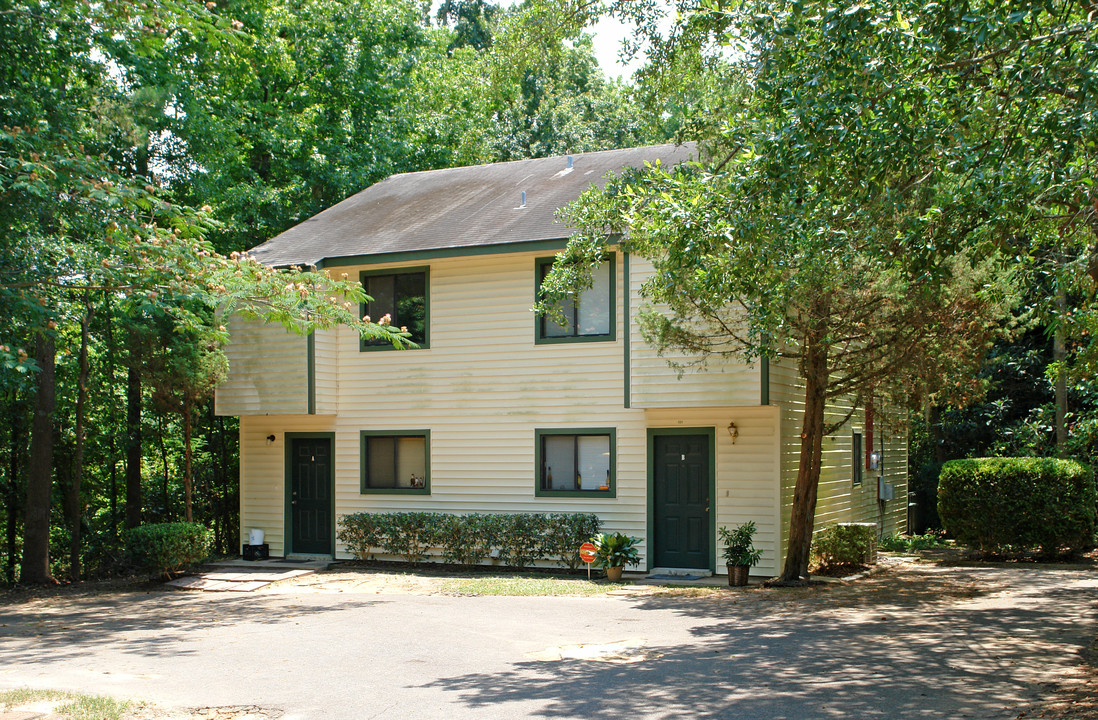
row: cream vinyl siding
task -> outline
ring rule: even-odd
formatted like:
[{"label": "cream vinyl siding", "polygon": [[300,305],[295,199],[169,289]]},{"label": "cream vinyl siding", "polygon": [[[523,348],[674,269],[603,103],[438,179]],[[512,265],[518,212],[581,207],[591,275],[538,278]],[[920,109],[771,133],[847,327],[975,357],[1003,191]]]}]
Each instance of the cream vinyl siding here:
[{"label": "cream vinyl siding", "polygon": [[315,331],[313,338],[314,354],[314,371],[315,413],[321,415],[334,415],[338,413],[339,403],[338,368],[340,356],[337,351],[339,331],[333,328]]},{"label": "cream vinyl siding", "polygon": [[[285,432],[332,432],[335,418],[303,415],[285,416],[240,416],[240,490],[241,512],[240,521],[241,543],[247,542],[248,530],[263,529],[272,556],[283,556],[285,547],[284,527],[286,486],[285,479],[286,450]],[[276,437],[269,446],[266,439],[270,434]]]},{"label": "cream vinyl siding", "polygon": [[[430,262],[429,303],[431,347],[427,349],[359,352],[357,339],[345,329],[339,336],[340,411],[336,437],[337,515],[363,511],[418,510],[461,513],[482,512],[597,512],[608,529],[641,536],[645,521],[645,432],[643,415],[623,409],[623,341],[535,344],[535,262],[544,252],[440,259]],[[615,498],[535,497],[534,430],[593,426],[617,428],[617,490]],[[359,494],[359,430],[422,429],[431,429],[430,496]],[[621,263],[619,259],[616,300],[620,311]],[[615,313],[618,339],[622,336],[621,312]],[[401,265],[370,265],[372,271]],[[366,267],[340,268],[353,274]]]},{"label": "cream vinyl siding", "polygon": [[[779,569],[781,540],[779,462],[780,440],[779,410],[776,406],[755,406],[707,408],[650,409],[644,412],[649,427],[674,429],[714,427],[715,431],[716,486],[715,495],[711,500],[711,511],[715,511],[715,528],[734,527],[752,519],[758,528],[753,544],[764,552],[759,564],[751,570],[751,575],[767,577],[775,575]],[[723,575],[726,571],[721,556],[722,546],[714,533],[712,541],[716,554],[716,572]],[[727,430],[730,421],[734,421],[738,430],[738,436],[734,444]]]},{"label": "cream vinyl siding", "polygon": [[232,317],[227,322],[230,340],[224,349],[229,362],[228,378],[217,389],[215,397],[215,411],[217,415],[234,416],[305,413],[307,400],[306,368],[307,360],[307,342],[305,336],[289,333],[279,325],[266,325],[258,321]]},{"label": "cream vinyl siding", "polygon": [[[640,408],[675,407],[718,407],[759,405],[761,376],[758,364],[752,368],[737,360],[711,360],[705,367],[688,364],[696,358],[670,352],[661,357],[653,347],[645,341],[638,320],[639,313],[647,306],[659,310],[659,306],[647,305],[641,296],[642,284],[651,276],[653,269],[650,262],[638,257],[630,257],[630,366],[631,372],[630,397],[632,406]],[[685,364],[680,378],[677,369],[669,365],[669,360]]]}]

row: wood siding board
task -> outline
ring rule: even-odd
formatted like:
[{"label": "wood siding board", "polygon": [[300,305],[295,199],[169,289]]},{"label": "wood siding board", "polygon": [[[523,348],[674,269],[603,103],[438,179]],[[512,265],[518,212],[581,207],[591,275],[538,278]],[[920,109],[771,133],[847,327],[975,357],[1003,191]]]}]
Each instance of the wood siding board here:
[{"label": "wood siding board", "polygon": [[258,321],[232,316],[226,321],[231,341],[224,347],[229,364],[228,376],[215,393],[215,411],[218,415],[233,416],[294,413],[306,412],[307,390],[306,341],[304,336],[290,333],[280,326],[266,325]]},{"label": "wood siding board", "polygon": [[[645,408],[674,407],[724,407],[753,405],[759,402],[760,370],[734,359],[712,359],[705,367],[689,365],[698,358],[668,352],[664,358],[645,341],[639,323],[631,320],[627,337],[630,347],[630,394],[632,406]],[[631,315],[634,319],[644,310],[653,306],[646,304],[641,294],[643,283],[654,271],[651,261],[634,256],[630,265],[630,303]],[[668,364],[669,359],[682,362],[685,366],[682,374]]]}]

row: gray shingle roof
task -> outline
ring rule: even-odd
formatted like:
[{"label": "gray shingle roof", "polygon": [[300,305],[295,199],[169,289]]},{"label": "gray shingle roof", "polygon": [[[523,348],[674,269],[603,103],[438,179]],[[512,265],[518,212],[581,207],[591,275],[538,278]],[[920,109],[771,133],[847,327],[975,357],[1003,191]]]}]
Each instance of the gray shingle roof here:
[{"label": "gray shingle roof", "polygon": [[[687,143],[575,154],[571,171],[564,156],[394,175],[354,195],[251,250],[252,257],[271,266],[318,264],[327,259],[400,252],[445,250],[567,238],[571,231],[556,218],[556,210],[576,198],[592,184],[600,184],[606,173],[659,160],[665,165],[673,165],[695,156],[694,143]],[[526,204],[522,207],[522,191],[526,191]]]}]

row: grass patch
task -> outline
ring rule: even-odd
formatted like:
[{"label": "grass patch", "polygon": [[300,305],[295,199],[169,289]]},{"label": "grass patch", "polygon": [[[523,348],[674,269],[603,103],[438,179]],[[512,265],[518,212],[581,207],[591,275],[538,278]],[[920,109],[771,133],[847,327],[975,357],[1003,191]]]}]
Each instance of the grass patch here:
[{"label": "grass patch", "polygon": [[25,688],[0,692],[0,709],[9,710],[33,704],[46,703],[54,704],[52,712],[72,720],[123,720],[127,711],[131,709],[132,703],[107,697],[52,690],[37,690]]},{"label": "grass patch", "polygon": [[532,576],[508,576],[492,575],[486,576],[450,579],[443,581],[440,588],[442,592],[471,595],[520,596],[589,596],[600,595],[627,585],[623,583],[591,582],[584,579]]},{"label": "grass patch", "polygon": [[651,594],[657,597],[694,598],[705,598],[725,595],[729,595],[727,587],[715,586],[661,586],[653,590]]}]

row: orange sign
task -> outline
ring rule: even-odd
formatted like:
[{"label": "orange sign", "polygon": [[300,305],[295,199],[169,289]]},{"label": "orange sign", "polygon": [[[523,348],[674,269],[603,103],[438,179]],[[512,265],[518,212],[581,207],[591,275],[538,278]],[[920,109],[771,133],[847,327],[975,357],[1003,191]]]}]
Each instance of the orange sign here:
[{"label": "orange sign", "polygon": [[585,542],[579,549],[580,559],[589,564],[594,562],[597,552],[597,548],[592,542]]}]

